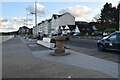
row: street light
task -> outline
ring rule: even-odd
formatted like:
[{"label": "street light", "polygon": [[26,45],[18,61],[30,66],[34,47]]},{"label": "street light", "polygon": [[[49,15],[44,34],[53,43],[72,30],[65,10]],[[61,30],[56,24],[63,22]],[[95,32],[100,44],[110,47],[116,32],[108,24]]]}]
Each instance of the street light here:
[{"label": "street light", "polygon": [[[34,28],[33,33],[34,31],[36,35],[37,29],[36,30],[37,26],[37,1],[35,0],[35,12],[30,12],[30,14],[34,14],[35,16],[35,26],[32,28]],[[36,27],[36,28],[35,29],[35,27]]]},{"label": "street light", "polygon": [[37,28],[37,2],[35,0],[35,24]]}]

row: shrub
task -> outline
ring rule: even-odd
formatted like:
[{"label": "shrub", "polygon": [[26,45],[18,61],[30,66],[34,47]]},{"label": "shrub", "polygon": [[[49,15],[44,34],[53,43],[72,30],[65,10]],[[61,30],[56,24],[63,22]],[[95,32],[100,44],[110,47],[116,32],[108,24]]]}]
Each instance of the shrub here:
[{"label": "shrub", "polygon": [[116,31],[116,29],[114,28],[110,29],[105,30],[105,32],[110,34],[111,33]]}]

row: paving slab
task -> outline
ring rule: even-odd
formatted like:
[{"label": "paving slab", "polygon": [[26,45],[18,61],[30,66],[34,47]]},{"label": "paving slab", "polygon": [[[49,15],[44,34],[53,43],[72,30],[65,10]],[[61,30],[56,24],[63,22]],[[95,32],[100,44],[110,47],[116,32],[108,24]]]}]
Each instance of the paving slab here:
[{"label": "paving slab", "polygon": [[65,56],[54,56],[48,55],[53,52],[55,51],[53,50],[47,50],[43,51],[36,51],[32,52],[35,57],[38,58],[48,60],[57,62],[66,64],[79,67],[83,67],[84,68],[98,71],[103,72],[103,73],[115,78],[118,78],[118,63],[113,62],[102,59],[97,58],[92,56],[90,56],[80,53],[70,50],[66,50],[66,52],[70,52],[72,54]]}]

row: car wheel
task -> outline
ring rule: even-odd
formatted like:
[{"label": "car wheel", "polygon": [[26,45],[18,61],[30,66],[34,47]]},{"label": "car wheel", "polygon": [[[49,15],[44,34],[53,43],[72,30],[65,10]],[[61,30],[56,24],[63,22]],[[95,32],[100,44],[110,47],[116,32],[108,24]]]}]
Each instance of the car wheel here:
[{"label": "car wheel", "polygon": [[104,45],[100,44],[98,46],[98,50],[104,52],[105,50],[105,49]]}]

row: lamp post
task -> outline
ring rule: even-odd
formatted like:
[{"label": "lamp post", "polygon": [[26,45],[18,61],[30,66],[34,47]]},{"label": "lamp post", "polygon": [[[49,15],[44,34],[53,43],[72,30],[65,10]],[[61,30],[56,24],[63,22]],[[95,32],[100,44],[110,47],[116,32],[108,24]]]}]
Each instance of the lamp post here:
[{"label": "lamp post", "polygon": [[37,2],[35,0],[35,23],[37,29]]},{"label": "lamp post", "polygon": [[35,16],[35,22],[34,31],[33,31],[35,34],[36,36],[37,32],[37,1],[35,0],[35,12],[30,12],[30,14],[34,14]]}]

